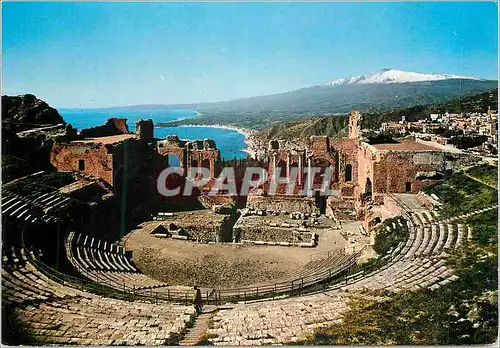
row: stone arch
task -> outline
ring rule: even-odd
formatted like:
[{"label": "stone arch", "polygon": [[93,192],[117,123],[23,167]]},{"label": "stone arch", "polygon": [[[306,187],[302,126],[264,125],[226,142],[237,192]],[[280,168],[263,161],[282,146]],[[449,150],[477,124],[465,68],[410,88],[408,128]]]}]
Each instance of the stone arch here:
[{"label": "stone arch", "polygon": [[167,165],[170,167],[180,167],[182,163],[181,159],[177,154],[173,153],[169,153],[166,155],[167,161]]},{"label": "stone arch", "polygon": [[[186,162],[185,164],[186,158],[185,153],[183,148],[179,147],[166,146],[160,142],[158,145],[158,153],[163,156],[166,157],[168,166],[179,166],[183,168],[186,166]],[[175,155],[178,159],[178,164],[174,165],[172,165],[172,161],[174,157],[172,156],[169,159],[169,155],[173,155]],[[177,160],[173,162],[176,164]],[[160,145],[164,145],[163,147]]]}]

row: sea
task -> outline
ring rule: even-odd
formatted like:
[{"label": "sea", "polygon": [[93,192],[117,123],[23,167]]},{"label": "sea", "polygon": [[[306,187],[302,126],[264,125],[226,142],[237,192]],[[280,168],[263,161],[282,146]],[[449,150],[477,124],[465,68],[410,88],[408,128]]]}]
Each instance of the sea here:
[{"label": "sea", "polygon": [[[79,130],[104,124],[108,119],[113,117],[120,118],[126,118],[128,126],[130,131],[135,131],[135,122],[141,119],[152,119],[155,124],[162,122],[177,121],[196,117],[200,114],[194,110],[178,109],[119,109],[115,108],[111,109],[64,109],[57,109],[66,122]],[[184,126],[162,127],[155,126],[154,132],[155,138],[161,139],[165,138],[169,135],[176,135],[181,139],[195,140],[196,139],[213,139],[221,153],[221,157],[226,160],[246,158],[247,154],[243,151],[246,147],[244,134],[231,129],[220,128],[201,126]]]}]

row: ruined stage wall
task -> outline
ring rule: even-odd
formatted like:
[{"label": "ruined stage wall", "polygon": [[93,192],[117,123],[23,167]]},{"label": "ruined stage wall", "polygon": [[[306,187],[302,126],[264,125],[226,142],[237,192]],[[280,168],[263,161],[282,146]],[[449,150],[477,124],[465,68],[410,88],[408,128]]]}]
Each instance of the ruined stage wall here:
[{"label": "ruined stage wall", "polygon": [[[380,153],[374,168],[374,191],[377,193],[384,193],[388,192],[395,193],[411,193],[415,194],[419,192],[421,188],[428,186],[436,182],[436,179],[431,179],[438,173],[443,171],[445,163],[444,157],[444,153],[437,151],[415,152],[400,151],[396,152],[389,151]],[[407,183],[412,186],[407,188]]]},{"label": "ruined stage wall", "polygon": [[[113,157],[103,145],[88,143],[71,143],[67,144],[55,144],[53,147],[50,158],[51,164],[59,171],[75,171],[96,177],[100,177],[110,185],[113,185]],[[84,160],[85,169],[80,171],[79,164],[80,160]]]},{"label": "ruined stage wall", "polygon": [[268,210],[278,211],[283,212],[296,212],[311,213],[316,212],[316,206],[314,198],[303,197],[285,196],[248,196],[247,202],[247,206],[255,209]]}]

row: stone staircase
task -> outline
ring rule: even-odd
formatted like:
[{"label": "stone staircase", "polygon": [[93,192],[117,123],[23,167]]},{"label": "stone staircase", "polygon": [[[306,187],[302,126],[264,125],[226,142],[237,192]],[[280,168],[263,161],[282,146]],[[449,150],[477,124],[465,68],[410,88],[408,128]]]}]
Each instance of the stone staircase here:
[{"label": "stone staircase", "polygon": [[193,346],[198,344],[202,339],[205,334],[209,328],[209,323],[211,319],[215,313],[216,309],[209,310],[211,309],[206,308],[201,314],[196,317],[193,326],[189,328],[186,334],[183,338],[179,343],[179,345],[184,346]]}]

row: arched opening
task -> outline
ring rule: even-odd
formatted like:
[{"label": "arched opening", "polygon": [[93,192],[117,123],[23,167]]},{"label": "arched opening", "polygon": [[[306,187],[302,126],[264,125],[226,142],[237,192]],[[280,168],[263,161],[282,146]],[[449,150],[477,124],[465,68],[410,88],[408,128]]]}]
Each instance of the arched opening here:
[{"label": "arched opening", "polygon": [[170,167],[180,167],[181,162],[180,157],[175,154],[171,153],[170,152],[167,156],[167,166]]},{"label": "arched opening", "polygon": [[286,177],[287,175],[287,169],[286,171],[287,166],[286,162],[282,160],[280,160],[277,164],[276,170],[278,171],[279,169],[279,177],[282,178]]},{"label": "arched opening", "polygon": [[344,180],[345,182],[349,182],[352,181],[352,166],[351,164],[347,164],[345,167],[345,173]]},{"label": "arched opening", "polygon": [[365,190],[363,195],[363,199],[366,200],[372,200],[372,184],[370,179],[368,178],[367,178],[365,186]]},{"label": "arched opening", "polygon": [[193,160],[191,163],[191,167],[198,167],[198,161],[197,160]]}]

